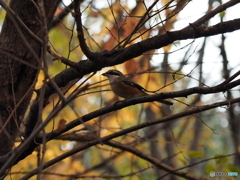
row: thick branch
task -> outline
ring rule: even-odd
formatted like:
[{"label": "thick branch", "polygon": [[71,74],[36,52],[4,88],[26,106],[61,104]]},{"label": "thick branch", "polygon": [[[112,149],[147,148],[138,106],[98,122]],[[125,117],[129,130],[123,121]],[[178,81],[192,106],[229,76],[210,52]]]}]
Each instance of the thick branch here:
[{"label": "thick branch", "polygon": [[[128,60],[139,56],[148,51],[161,48],[170,44],[176,41],[190,39],[194,39],[198,38],[211,36],[235,31],[240,29],[240,19],[235,19],[227,22],[219,23],[213,26],[205,27],[196,27],[184,29],[176,31],[172,31],[162,35],[155,36],[132,45],[123,49],[114,50],[110,51],[104,51],[99,53],[95,56],[97,61],[91,61],[87,60],[76,63],[66,64],[69,65],[80,73],[87,74],[96,71],[100,70],[105,67],[112,66],[123,63]],[[93,60],[95,59],[90,59]]]},{"label": "thick branch", "polygon": [[[182,40],[193,39],[221,34],[224,33],[232,32],[240,29],[240,19],[236,19],[234,20],[233,20],[217,24],[213,26],[205,27],[199,27],[184,29],[181,30],[168,32],[167,34],[161,35],[156,36],[142,41],[138,43],[128,47],[123,50],[117,57],[113,58],[104,58],[107,59],[103,62],[107,65],[105,66],[110,66],[123,63],[124,62],[128,60],[139,56],[146,52],[154,49],[158,49],[168,45],[176,41]],[[83,66],[78,66],[81,67]]]}]

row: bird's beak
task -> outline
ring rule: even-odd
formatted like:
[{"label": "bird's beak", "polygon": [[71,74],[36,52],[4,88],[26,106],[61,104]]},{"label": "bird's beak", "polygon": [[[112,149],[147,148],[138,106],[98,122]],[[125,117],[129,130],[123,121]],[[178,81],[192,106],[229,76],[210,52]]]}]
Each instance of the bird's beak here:
[{"label": "bird's beak", "polygon": [[101,75],[106,76],[107,76],[107,73],[104,73]]}]

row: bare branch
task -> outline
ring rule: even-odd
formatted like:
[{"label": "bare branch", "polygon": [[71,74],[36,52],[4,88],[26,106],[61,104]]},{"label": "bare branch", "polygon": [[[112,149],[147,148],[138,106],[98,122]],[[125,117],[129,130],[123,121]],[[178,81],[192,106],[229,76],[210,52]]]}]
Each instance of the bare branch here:
[{"label": "bare branch", "polygon": [[96,59],[96,55],[92,52],[89,49],[85,41],[84,34],[82,26],[83,26],[82,23],[81,17],[82,13],[80,11],[80,6],[79,8],[80,0],[74,0],[74,7],[75,15],[74,15],[76,20],[77,28],[78,37],[80,45],[81,48],[83,52],[89,60],[94,60]]},{"label": "bare branch", "polygon": [[141,151],[128,145],[125,145],[112,140],[110,141],[108,141],[104,144],[106,144],[119,149],[130,152],[139,157],[153,164],[160,169],[162,169],[168,172],[170,173],[168,174],[173,174],[177,176],[185,178],[191,180],[206,180],[206,179],[194,177],[195,176],[190,175],[186,172],[180,172],[175,170],[171,167],[165,164],[160,162],[158,159],[148,155],[144,154],[143,151]]},{"label": "bare branch", "polygon": [[[202,106],[197,108],[182,112],[172,115],[161,118],[156,120],[148,121],[144,123],[134,126],[128,128],[118,132],[109,135],[101,138],[100,139],[98,138],[85,144],[79,146],[49,161],[42,165],[42,168],[45,169],[62,160],[76,153],[86,149],[102,142],[104,143],[112,139],[143,128],[153,125],[165,122],[171,121],[176,119],[180,119],[182,117],[192,114],[197,114],[195,113],[206,111],[214,108],[219,107],[226,105],[229,105],[240,102],[240,98],[237,98],[233,100],[220,102],[205,106]],[[66,126],[67,129],[72,126],[79,125],[81,121],[87,122],[86,121],[89,117],[87,116],[92,116],[94,112],[82,117],[81,116],[81,120],[78,119],[70,122]],[[31,177],[35,174],[39,172],[39,168],[36,168],[30,173],[23,177],[23,179],[26,179]],[[102,111],[107,108],[113,108],[113,106],[118,106],[118,107],[123,104],[122,103],[118,103],[118,104],[103,108],[96,111],[101,111],[98,113],[102,114]],[[36,142],[41,143],[36,137]],[[126,100],[129,101],[129,102],[135,100],[133,99],[130,100]],[[54,135],[50,137],[50,139],[54,137]],[[27,155],[25,153],[24,157],[20,157],[23,158]],[[53,134],[56,132],[53,132],[49,134]],[[91,119],[94,118],[93,116]],[[14,150],[13,153],[15,153]],[[18,149],[17,147],[16,150]],[[4,168],[3,166],[2,169]]]},{"label": "bare branch", "polygon": [[227,9],[232,6],[236,5],[236,4],[240,3],[240,1],[238,0],[231,0],[219,6],[215,9],[209,12],[205,15],[190,25],[184,28],[187,29],[185,28],[190,28],[191,26],[192,25],[196,27],[197,27],[203,24],[208,20],[215,16],[217,14]]}]

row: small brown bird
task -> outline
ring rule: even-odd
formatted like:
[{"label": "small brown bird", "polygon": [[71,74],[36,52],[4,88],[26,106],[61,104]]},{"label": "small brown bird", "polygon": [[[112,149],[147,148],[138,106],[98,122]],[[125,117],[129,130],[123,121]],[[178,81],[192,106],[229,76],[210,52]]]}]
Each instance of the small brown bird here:
[{"label": "small brown bird", "polygon": [[[145,92],[147,92],[147,90],[138,84],[132,81],[123,75],[120,71],[116,70],[110,70],[106,72],[102,74],[102,75],[107,77],[110,83],[111,88],[114,93],[119,96],[127,99],[128,98],[139,97],[149,95]],[[173,103],[169,101],[164,100],[160,99],[162,100],[157,101],[167,105],[173,105]]]}]

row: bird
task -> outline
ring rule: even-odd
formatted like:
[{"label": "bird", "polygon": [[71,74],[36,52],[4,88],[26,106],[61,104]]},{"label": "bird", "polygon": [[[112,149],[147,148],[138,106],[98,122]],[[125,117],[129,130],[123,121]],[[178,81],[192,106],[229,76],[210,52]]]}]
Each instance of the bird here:
[{"label": "bird", "polygon": [[[116,70],[108,70],[108,71],[102,74],[102,75],[107,77],[110,83],[111,88],[114,93],[119,96],[123,98],[127,99],[135,97],[139,97],[149,95],[145,92],[150,92],[144,88],[123,75],[120,71]],[[169,101],[161,99],[162,100],[156,100],[159,102],[171,106],[169,105],[173,105],[173,103]]]}]

